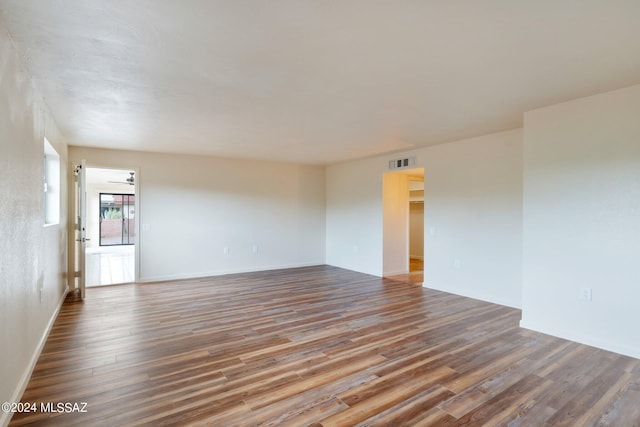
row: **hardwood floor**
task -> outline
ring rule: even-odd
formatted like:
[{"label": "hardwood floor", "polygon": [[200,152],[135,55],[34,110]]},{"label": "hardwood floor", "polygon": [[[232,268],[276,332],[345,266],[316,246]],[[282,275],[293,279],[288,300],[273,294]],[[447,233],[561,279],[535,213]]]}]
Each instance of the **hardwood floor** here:
[{"label": "hardwood floor", "polygon": [[422,272],[424,267],[424,264],[423,259],[417,258],[410,258],[409,261],[409,271],[412,272]]},{"label": "hardwood floor", "polygon": [[63,306],[24,395],[22,402],[87,402],[86,413],[47,413],[15,414],[10,425],[34,424],[67,426],[196,425],[244,426],[262,425],[321,426],[499,426],[640,426],[640,360],[623,356],[518,328],[521,311],[328,266],[320,266],[267,272],[223,276],[199,280],[88,289],[85,303],[69,297]]},{"label": "hardwood floor", "polygon": [[422,285],[424,280],[423,267],[423,260],[416,258],[410,258],[409,263],[409,273],[396,275],[388,276],[389,279],[405,282],[413,284],[417,284]]}]

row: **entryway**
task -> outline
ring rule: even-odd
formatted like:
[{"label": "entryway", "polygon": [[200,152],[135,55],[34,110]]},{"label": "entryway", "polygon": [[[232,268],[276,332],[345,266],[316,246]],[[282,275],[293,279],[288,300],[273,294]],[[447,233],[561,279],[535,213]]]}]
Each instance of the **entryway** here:
[{"label": "entryway", "polygon": [[135,245],[114,245],[94,248],[87,248],[85,253],[86,277],[86,286],[95,286],[135,282]]},{"label": "entryway", "polygon": [[135,247],[137,234],[136,225],[136,217],[135,172],[130,170],[95,168],[89,167],[86,171],[86,226],[88,239],[85,254],[86,287],[126,283],[135,281]]},{"label": "entryway", "polygon": [[424,280],[423,270],[424,250],[424,168],[415,168],[385,173],[383,177],[383,276],[415,284],[422,284]]}]

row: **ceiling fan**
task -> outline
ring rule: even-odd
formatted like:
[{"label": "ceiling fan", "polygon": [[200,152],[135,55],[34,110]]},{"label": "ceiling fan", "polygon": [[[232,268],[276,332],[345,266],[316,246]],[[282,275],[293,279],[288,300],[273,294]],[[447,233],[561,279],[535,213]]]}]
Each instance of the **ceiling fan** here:
[{"label": "ceiling fan", "polygon": [[126,180],[124,181],[108,181],[108,183],[120,184],[124,184],[135,185],[135,180],[134,176],[135,172],[128,172],[130,173],[130,177],[126,178]]}]

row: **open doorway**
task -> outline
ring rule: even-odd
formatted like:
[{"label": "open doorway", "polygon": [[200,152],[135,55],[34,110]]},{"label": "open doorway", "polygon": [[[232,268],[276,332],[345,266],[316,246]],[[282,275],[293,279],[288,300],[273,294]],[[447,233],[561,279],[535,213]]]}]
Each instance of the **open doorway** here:
[{"label": "open doorway", "polygon": [[424,279],[423,271],[424,249],[424,168],[415,168],[385,173],[383,177],[383,276],[416,284],[422,284]]},{"label": "open doorway", "polygon": [[85,255],[86,287],[126,283],[135,281],[135,247],[137,238],[136,225],[136,197],[135,172],[130,170],[95,168],[88,167],[86,171],[86,227],[88,239]]},{"label": "open doorway", "polygon": [[410,277],[409,279],[411,283],[423,283],[424,257],[424,178],[423,173],[420,175],[411,175],[409,179],[409,273]]}]

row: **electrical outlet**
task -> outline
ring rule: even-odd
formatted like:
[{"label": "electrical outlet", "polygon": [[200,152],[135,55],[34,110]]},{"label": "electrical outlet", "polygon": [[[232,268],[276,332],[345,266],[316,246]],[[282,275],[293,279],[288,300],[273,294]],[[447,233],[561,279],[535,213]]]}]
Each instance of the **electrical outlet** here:
[{"label": "electrical outlet", "polygon": [[258,253],[258,250],[259,248],[257,244],[254,244],[252,247],[252,252],[254,253]]},{"label": "electrical outlet", "polygon": [[228,247],[224,247],[223,251],[224,255],[229,255],[229,249]]},{"label": "electrical outlet", "polygon": [[461,260],[459,259],[454,259],[453,265],[455,269],[461,269]]},{"label": "electrical outlet", "polygon": [[590,288],[580,288],[580,293],[579,295],[581,300],[588,301],[592,301],[592,289]]}]

